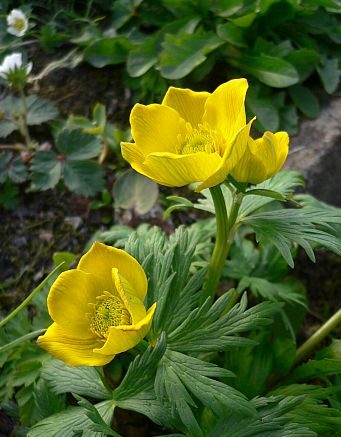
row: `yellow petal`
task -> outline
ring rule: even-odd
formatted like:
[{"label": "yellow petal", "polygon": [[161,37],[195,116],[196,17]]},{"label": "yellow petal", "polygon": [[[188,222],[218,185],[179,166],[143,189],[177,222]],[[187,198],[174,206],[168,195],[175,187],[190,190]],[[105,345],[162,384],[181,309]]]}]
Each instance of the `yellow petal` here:
[{"label": "yellow petal", "polygon": [[103,343],[97,340],[95,336],[81,339],[74,337],[73,334],[63,329],[54,322],[47,330],[44,335],[39,337],[37,341],[39,346],[55,357],[65,362],[66,364],[74,366],[99,366],[104,365],[111,361],[114,357],[114,355],[105,355],[94,352],[94,348],[99,348]]},{"label": "yellow petal", "polygon": [[[208,178],[219,166],[222,159],[218,153],[213,153],[199,152],[193,154],[183,155],[179,155],[163,153],[154,153],[148,156],[144,162],[144,169],[146,169],[146,175],[161,185],[180,187],[193,182],[201,182]],[[158,177],[154,177],[156,173]]]},{"label": "yellow petal", "polygon": [[135,324],[142,320],[146,315],[146,311],[145,307],[143,303],[135,294],[135,292],[129,282],[119,274],[118,269],[114,268],[112,270],[113,279],[118,293],[125,306],[128,310],[131,316],[132,320],[132,324]]},{"label": "yellow petal", "polygon": [[247,90],[248,84],[246,79],[233,79],[219,86],[207,99],[205,105],[205,112],[203,117],[203,121],[208,123],[211,129],[216,129],[222,133],[228,143],[232,140],[237,132],[246,124],[245,107],[244,103]]},{"label": "yellow petal", "polygon": [[63,329],[70,330],[76,336],[80,338],[85,338],[89,337],[89,321],[86,315],[90,311],[89,303],[96,303],[96,297],[103,291],[99,288],[99,284],[94,275],[78,270],[70,270],[62,273],[57,279],[52,286],[47,299],[48,309],[51,318],[60,325]]},{"label": "yellow petal", "polygon": [[87,253],[80,259],[77,269],[95,275],[97,280],[101,285],[102,291],[114,292],[115,288],[112,276],[112,269],[117,268],[121,276],[123,276],[133,287],[135,295],[142,301],[144,300],[147,290],[148,285],[145,273],[140,264],[130,255],[124,251],[98,242],[95,242]]},{"label": "yellow petal", "polygon": [[106,342],[103,347],[95,350],[96,353],[102,353],[106,355],[117,354],[128,350],[132,348],[138,344],[145,336],[149,332],[152,322],[153,317],[156,307],[156,303],[154,303],[147,313],[145,317],[141,321],[134,325],[115,326],[109,327],[109,333],[108,338]]},{"label": "yellow petal", "polygon": [[122,142],[121,145],[121,150],[123,158],[128,161],[131,166],[134,170],[151,179],[159,183],[159,171],[155,172],[147,168],[144,164],[145,157],[139,148],[136,143],[132,143]]},{"label": "yellow petal", "polygon": [[259,156],[266,170],[266,177],[264,180],[269,178],[270,176],[275,170],[277,162],[277,158],[276,153],[275,146],[273,142],[273,136],[264,134],[263,137],[258,139],[253,142],[253,149],[252,151],[254,155]]},{"label": "yellow petal", "polygon": [[257,184],[267,179],[267,174],[266,169],[259,156],[252,153],[254,149],[253,143],[256,142],[249,136],[248,146],[244,154],[236,166],[231,172],[231,174],[237,181],[242,182],[247,182]]},{"label": "yellow petal", "polygon": [[194,190],[198,192],[206,188],[212,187],[221,183],[225,180],[232,170],[237,164],[242,157],[246,149],[247,144],[252,123],[254,120],[253,118],[250,122],[241,129],[239,131],[234,138],[226,148],[220,164],[216,171]]},{"label": "yellow petal", "polygon": [[162,104],[170,107],[176,110],[183,119],[188,122],[194,127],[201,123],[205,108],[204,106],[206,101],[210,94],[211,93],[205,92],[196,92],[189,89],[185,89],[170,87],[167,92],[163,100]]},{"label": "yellow petal", "polygon": [[145,156],[153,152],[166,152],[175,153],[177,140],[179,134],[186,135],[186,123],[175,110],[167,106],[156,104],[146,105],[136,104],[132,110],[130,117],[132,135],[141,153]]},{"label": "yellow petal", "polygon": [[287,157],[289,149],[289,137],[287,133],[288,132],[278,132],[274,134],[273,135],[273,143],[274,141],[276,151],[277,159],[276,167],[274,172],[270,177],[279,172],[283,165]]}]

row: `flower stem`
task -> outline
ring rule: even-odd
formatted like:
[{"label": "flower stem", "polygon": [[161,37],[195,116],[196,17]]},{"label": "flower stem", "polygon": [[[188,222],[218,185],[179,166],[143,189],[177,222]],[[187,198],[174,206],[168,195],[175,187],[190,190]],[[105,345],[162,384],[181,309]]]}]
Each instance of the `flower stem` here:
[{"label": "flower stem", "polygon": [[296,365],[303,360],[305,356],[309,354],[325,337],[341,323],[341,309],[340,309],[328,320],[304,343],[297,349],[295,358],[294,365]]},{"label": "flower stem", "polygon": [[24,138],[26,143],[27,147],[30,147],[31,143],[31,140],[27,124],[27,116],[28,110],[26,98],[23,88],[24,87],[20,87],[19,90],[19,94],[21,99],[22,105],[22,113],[20,117],[19,128],[20,126],[20,131]]},{"label": "flower stem", "polygon": [[234,194],[231,208],[229,216],[228,216],[224,197],[220,185],[210,188],[216,214],[216,238],[214,248],[200,300],[200,304],[203,304],[208,297],[214,297],[222,274],[225,261],[232,243],[235,232],[235,223],[238,215],[238,211],[243,197],[242,193]]},{"label": "flower stem", "polygon": [[6,317],[2,320],[0,322],[0,328],[1,328],[6,324],[20,312],[33,298],[47,283],[51,278],[55,272],[57,272],[60,267],[64,264],[64,260],[63,262],[59,264],[56,268],[52,270],[48,276],[38,285],[22,303]]}]

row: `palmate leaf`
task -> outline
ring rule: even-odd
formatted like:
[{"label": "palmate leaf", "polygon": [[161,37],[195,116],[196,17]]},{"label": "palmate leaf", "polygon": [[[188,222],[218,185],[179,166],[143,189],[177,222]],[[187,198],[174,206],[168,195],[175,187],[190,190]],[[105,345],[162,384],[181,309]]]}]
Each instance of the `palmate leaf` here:
[{"label": "palmate leaf", "polygon": [[0,137],[2,138],[6,137],[16,130],[17,130],[17,125],[14,123],[8,120],[0,119]]},{"label": "palmate leaf", "polygon": [[105,422],[100,414],[94,405],[86,399],[85,399],[78,395],[74,395],[78,401],[78,404],[86,410],[86,414],[89,419],[93,422],[89,427],[90,430],[99,432],[104,434],[105,436],[122,437],[121,435],[112,430],[112,428]]},{"label": "palmate leaf", "polygon": [[[33,424],[47,417],[60,412],[66,408],[66,399],[65,395],[58,395],[53,392],[49,387],[46,387],[45,381],[40,377],[35,385],[33,394],[34,398],[34,402],[33,407],[34,411],[33,414],[31,413],[30,423]],[[32,422],[32,415],[35,418]]]},{"label": "palmate leaf", "polygon": [[[275,175],[274,177],[255,186],[259,190],[267,190],[279,193],[283,196],[286,196],[294,191],[295,187],[304,185],[303,177],[299,172],[293,171],[282,171]],[[251,214],[269,203],[276,201],[275,198],[261,196],[254,194],[249,194],[244,198],[239,211],[239,216],[241,219]],[[195,208],[215,214],[214,204],[209,190],[203,190],[202,192],[204,199],[200,198],[194,206]],[[227,210],[231,208],[232,196],[230,191],[225,185],[221,186],[225,200]]]},{"label": "palmate leaf", "polygon": [[155,382],[155,388],[157,396],[163,403],[171,405],[171,413],[173,417],[178,417],[188,430],[195,435],[202,437],[203,434],[195,417],[191,407],[197,407],[186,388],[182,383],[179,377],[172,367],[168,365],[168,361],[164,361],[159,367]]},{"label": "palmate leaf", "polygon": [[271,392],[271,396],[280,396],[291,397],[304,396],[303,402],[293,409],[287,412],[285,417],[292,421],[307,427],[314,431],[319,435],[338,435],[341,428],[341,417],[339,409],[327,406],[329,404],[333,405],[333,398],[340,389],[337,386],[324,388],[316,385],[302,384],[293,384],[280,387]]},{"label": "palmate leaf", "polygon": [[184,320],[182,324],[169,334],[168,339],[169,347],[173,350],[184,352],[203,352],[229,350],[234,347],[249,346],[257,344],[248,338],[236,336],[236,334],[258,328],[272,323],[274,314],[280,310],[280,306],[275,303],[265,302],[246,310],[247,304],[247,299],[246,294],[242,297],[241,302],[233,307],[227,314],[223,314],[229,304],[230,299],[232,299],[232,292],[225,294],[221,297],[212,305],[209,299],[199,308],[194,309],[189,316]]},{"label": "palmate leaf", "polygon": [[158,424],[170,427],[176,427],[180,430],[182,426],[180,421],[176,421],[172,416],[170,408],[165,404],[163,404],[158,400],[154,390],[154,383],[156,371],[158,364],[166,350],[166,338],[162,333],[156,344],[155,348],[150,347],[141,355],[135,358],[130,365],[126,374],[120,385],[113,391],[112,395],[115,405],[121,408],[138,412],[145,415]]},{"label": "palmate leaf", "polygon": [[302,209],[286,209],[251,215],[242,219],[242,223],[250,225],[256,233],[257,240],[265,244],[274,244],[280,252],[288,264],[293,267],[294,263],[291,251],[291,247],[294,242],[303,248],[312,261],[315,261],[313,246],[324,247],[340,255],[341,255],[341,241],[335,235],[332,225],[337,225],[341,224],[341,214],[338,210],[330,209],[300,208]]},{"label": "palmate leaf", "polygon": [[71,130],[67,128],[59,130],[56,140],[56,145],[60,153],[64,156],[68,157],[69,160],[85,160],[93,158],[99,155],[101,151],[103,146],[100,138],[95,135],[88,134],[83,132],[79,129],[75,129]]},{"label": "palmate leaf", "polygon": [[64,167],[64,180],[65,184],[70,191],[86,196],[92,196],[101,191],[104,185],[104,173],[102,167],[97,162],[88,160],[80,161],[66,160]]},{"label": "palmate leaf", "polygon": [[[54,119],[58,116],[58,110],[52,103],[44,99],[39,98],[35,95],[31,95],[26,98],[27,110],[27,125],[38,125]],[[0,117],[0,137],[5,137],[14,131],[18,129],[17,124],[12,121],[14,117],[23,112],[23,104],[20,98],[12,96],[9,96],[1,102],[1,112],[4,112],[4,117]]]},{"label": "palmate leaf", "polygon": [[267,398],[256,398],[251,402],[257,408],[258,417],[241,418],[234,415],[228,415],[218,421],[212,430],[208,433],[208,437],[228,437],[232,436],[245,437],[317,437],[316,433],[307,427],[301,425],[288,418],[287,414],[301,404],[304,400],[304,396],[274,396]]},{"label": "palmate leaf", "polygon": [[300,305],[307,309],[307,302],[300,282],[293,279],[283,282],[275,283],[262,278],[252,277],[247,277],[243,277],[238,286],[238,289],[243,290],[249,287],[256,296],[260,295],[264,299],[277,302],[288,302],[293,304]]},{"label": "palmate leaf", "polygon": [[[284,196],[286,196],[294,191],[295,188],[304,185],[304,181],[303,176],[299,172],[293,171],[284,171],[280,172],[272,178],[257,185],[256,188],[258,189],[271,190],[279,193]],[[275,201],[275,199],[254,195],[249,195],[244,198],[241,206],[239,212],[239,217],[243,218],[249,215],[268,204]]]},{"label": "palmate leaf", "polygon": [[56,394],[67,393],[74,393],[80,395],[84,395],[99,399],[109,399],[111,396],[111,392],[104,384],[98,370],[94,367],[82,366],[77,367],[73,366],[68,366],[61,361],[56,359],[51,359],[44,363],[41,373],[41,377],[46,381],[48,385]]},{"label": "palmate leaf", "polygon": [[51,120],[55,119],[58,115],[58,111],[56,107],[49,101],[44,99],[39,98],[35,95],[32,95],[27,98],[27,105],[28,109],[27,116],[27,125],[38,125]]},{"label": "palmate leaf", "polygon": [[247,401],[246,397],[235,389],[221,382],[212,379],[212,377],[229,377],[233,376],[232,372],[221,368],[211,363],[205,362],[197,358],[191,357],[175,351],[167,350],[159,364],[158,371],[155,382],[155,390],[158,397],[162,402],[171,403],[173,414],[179,416],[186,427],[192,434],[201,437],[203,434],[191,407],[196,407],[196,402],[193,396],[216,414],[222,416],[226,414],[237,414],[244,417],[255,416],[256,412],[251,403]]},{"label": "palmate leaf", "polygon": [[115,389],[113,393],[113,398],[116,403],[126,400],[146,390],[148,391],[153,384],[156,368],[164,353],[167,345],[165,335],[161,335],[155,347],[155,348],[150,347],[141,355],[135,358],[133,362],[131,363],[125,376],[118,388]]},{"label": "palmate leaf", "polygon": [[35,153],[33,158],[31,162],[30,169],[32,173],[32,183],[31,190],[46,190],[55,187],[59,181],[62,175],[62,164],[57,158],[56,154],[52,151],[39,151]]},{"label": "palmate leaf", "polygon": [[[30,437],[61,437],[79,435],[83,437],[105,437],[105,434],[101,432],[95,432],[92,430],[93,422],[87,415],[87,410],[82,407],[69,407],[69,408],[59,413],[53,415],[39,422],[29,430],[27,436]],[[94,406],[106,424],[110,425],[112,419],[113,409],[113,400],[108,400],[99,403]]]},{"label": "palmate leaf", "polygon": [[230,251],[230,258],[226,261],[223,274],[225,278],[231,278],[240,280],[245,277],[253,277],[265,279],[270,282],[282,282],[287,275],[289,270],[288,266],[277,249],[273,246],[263,246],[257,247],[254,241],[245,238],[252,230],[240,229],[237,233]]},{"label": "palmate leaf", "polygon": [[142,265],[149,279],[149,289],[146,303],[149,308],[153,302],[158,301],[156,312],[153,321],[153,325],[150,333],[150,337],[156,337],[163,331],[169,333],[185,320],[198,301],[198,294],[204,278],[205,273],[204,269],[195,272],[192,277],[191,271],[192,263],[196,258],[197,245],[205,240],[209,244],[210,237],[199,231],[191,232],[184,228],[179,228],[169,238],[158,228],[141,227],[131,234],[124,249],[134,256]]},{"label": "palmate leaf", "polygon": [[0,156],[0,181],[1,185],[6,179],[8,179],[15,183],[20,183],[24,182],[27,178],[27,172],[26,167],[23,161],[19,158],[14,156],[12,152],[2,152]]},{"label": "palmate leaf", "polygon": [[330,375],[341,374],[341,360],[339,359],[325,358],[321,360],[310,360],[307,362],[296,368],[293,374],[290,379],[291,382],[302,381],[308,381]]}]

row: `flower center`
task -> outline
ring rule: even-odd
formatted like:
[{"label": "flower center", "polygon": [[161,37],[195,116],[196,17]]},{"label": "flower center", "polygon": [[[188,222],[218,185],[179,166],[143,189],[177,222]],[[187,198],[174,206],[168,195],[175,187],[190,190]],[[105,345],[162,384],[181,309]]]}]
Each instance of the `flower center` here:
[{"label": "flower center", "polygon": [[23,31],[25,28],[25,20],[24,20],[20,18],[15,18],[13,25],[14,28],[18,31]]},{"label": "flower center", "polygon": [[179,138],[178,154],[192,154],[200,152],[211,153],[218,152],[220,155],[223,141],[222,137],[218,133],[207,128],[199,124],[198,128],[191,129],[184,137]]},{"label": "flower center", "polygon": [[96,304],[91,304],[89,305],[94,306],[94,310],[90,318],[90,328],[92,332],[101,337],[107,338],[109,329],[112,326],[127,325],[131,324],[131,318],[129,313],[123,303],[118,297],[114,296],[109,293],[105,292],[102,296],[98,297],[99,302]]}]

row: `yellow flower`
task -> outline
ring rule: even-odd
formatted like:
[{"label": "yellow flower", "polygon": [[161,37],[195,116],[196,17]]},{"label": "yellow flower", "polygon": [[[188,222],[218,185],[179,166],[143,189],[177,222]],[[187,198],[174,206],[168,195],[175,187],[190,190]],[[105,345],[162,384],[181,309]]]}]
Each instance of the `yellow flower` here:
[{"label": "yellow flower", "polygon": [[278,132],[274,134],[270,132],[265,132],[262,138],[255,140],[249,137],[247,148],[243,156],[230,174],[239,182],[248,182],[253,184],[257,184],[275,175],[282,167],[288,154],[288,150],[289,138],[287,132]]},{"label": "yellow flower", "polygon": [[144,271],[140,265],[132,256],[121,250],[95,242],[89,251],[80,259],[77,269],[67,271],[62,273],[52,286],[47,301],[49,313],[54,322],[47,330],[44,335],[38,338],[38,345],[59,359],[70,365],[81,366],[96,366],[103,365],[111,361],[115,355],[132,348],[141,341],[150,329],[156,306],[155,303],[147,312],[143,303],[147,290],[147,280]]},{"label": "yellow flower", "polygon": [[248,85],[246,79],[235,79],[222,84],[211,94],[207,92],[195,92],[189,89],[169,88],[161,104],[152,104],[148,105],[136,104],[132,110],[130,117],[132,133],[135,143],[121,143],[122,154],[135,170],[160,184],[168,186],[182,186],[194,182],[202,182],[195,190],[200,191],[205,188],[211,187],[223,182],[242,156],[245,150],[252,121],[246,125],[244,101]]}]

